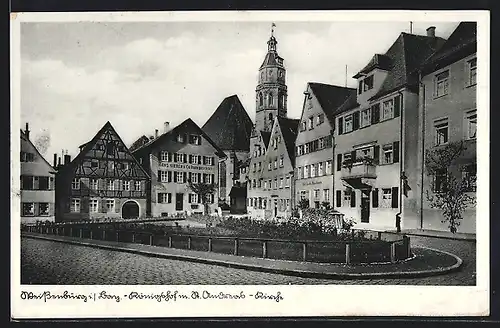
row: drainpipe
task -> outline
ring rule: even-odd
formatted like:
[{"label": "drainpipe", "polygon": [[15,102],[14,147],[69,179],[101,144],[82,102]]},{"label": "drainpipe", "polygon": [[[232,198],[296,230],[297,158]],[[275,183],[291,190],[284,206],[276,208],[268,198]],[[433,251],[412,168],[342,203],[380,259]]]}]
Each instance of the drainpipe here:
[{"label": "drainpipe", "polygon": [[404,148],[403,138],[404,132],[403,130],[404,126],[403,121],[404,123],[404,99],[402,91],[397,91],[401,98],[400,111],[400,140],[399,145],[400,156],[399,161],[400,165],[399,190],[399,211],[396,215],[396,223],[397,233],[401,232],[401,217],[403,210],[403,181],[402,177],[404,168],[404,152],[403,148]]},{"label": "drainpipe", "polygon": [[426,128],[425,119],[425,86],[422,82],[422,75],[420,70],[419,75],[419,85],[421,93],[421,97],[422,101],[420,101],[421,112],[422,122],[421,131],[422,135],[421,142],[422,143],[421,148],[421,176],[420,199],[420,229],[423,229],[423,222],[424,218],[423,213],[424,191],[424,172],[425,166],[424,162],[425,158],[425,126]]}]

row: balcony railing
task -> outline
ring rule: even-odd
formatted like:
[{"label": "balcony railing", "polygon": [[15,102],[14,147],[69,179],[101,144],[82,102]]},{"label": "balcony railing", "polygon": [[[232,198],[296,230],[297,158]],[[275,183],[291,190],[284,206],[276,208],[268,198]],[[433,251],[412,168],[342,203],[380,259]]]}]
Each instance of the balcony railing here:
[{"label": "balcony railing", "polygon": [[377,178],[376,171],[376,165],[369,163],[359,162],[357,163],[353,163],[352,166],[346,167],[342,167],[341,172],[341,179],[366,178]]}]

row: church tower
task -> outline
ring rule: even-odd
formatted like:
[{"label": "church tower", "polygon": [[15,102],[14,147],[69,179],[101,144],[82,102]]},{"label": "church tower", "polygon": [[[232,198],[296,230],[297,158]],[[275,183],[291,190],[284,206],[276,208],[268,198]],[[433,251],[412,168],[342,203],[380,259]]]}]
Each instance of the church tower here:
[{"label": "church tower", "polygon": [[255,131],[266,131],[270,133],[275,117],[287,117],[287,87],[285,82],[286,72],[283,63],[283,59],[277,54],[277,41],[274,35],[274,29],[275,25],[273,23],[271,32],[271,36],[267,43],[268,45],[268,51],[262,64],[259,70],[258,83],[256,89],[256,108]]}]

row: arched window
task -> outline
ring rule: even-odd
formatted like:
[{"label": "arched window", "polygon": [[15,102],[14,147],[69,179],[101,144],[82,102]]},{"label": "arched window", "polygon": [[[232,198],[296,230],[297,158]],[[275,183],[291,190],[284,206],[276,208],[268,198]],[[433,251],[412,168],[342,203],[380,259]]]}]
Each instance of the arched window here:
[{"label": "arched window", "polygon": [[259,106],[262,106],[263,104],[263,97],[261,92],[259,92],[258,96],[259,102]]},{"label": "arched window", "polygon": [[271,93],[270,92],[267,96],[267,102],[269,106],[272,106],[273,104],[273,97]]}]

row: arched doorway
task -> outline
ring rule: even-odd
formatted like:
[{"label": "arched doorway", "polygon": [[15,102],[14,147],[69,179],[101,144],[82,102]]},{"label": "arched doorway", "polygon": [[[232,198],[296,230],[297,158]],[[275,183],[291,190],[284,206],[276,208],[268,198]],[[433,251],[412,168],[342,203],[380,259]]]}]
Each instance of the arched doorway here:
[{"label": "arched doorway", "polygon": [[140,212],[138,203],[134,201],[127,201],[123,204],[122,209],[122,218],[127,219],[135,219],[139,218]]}]

